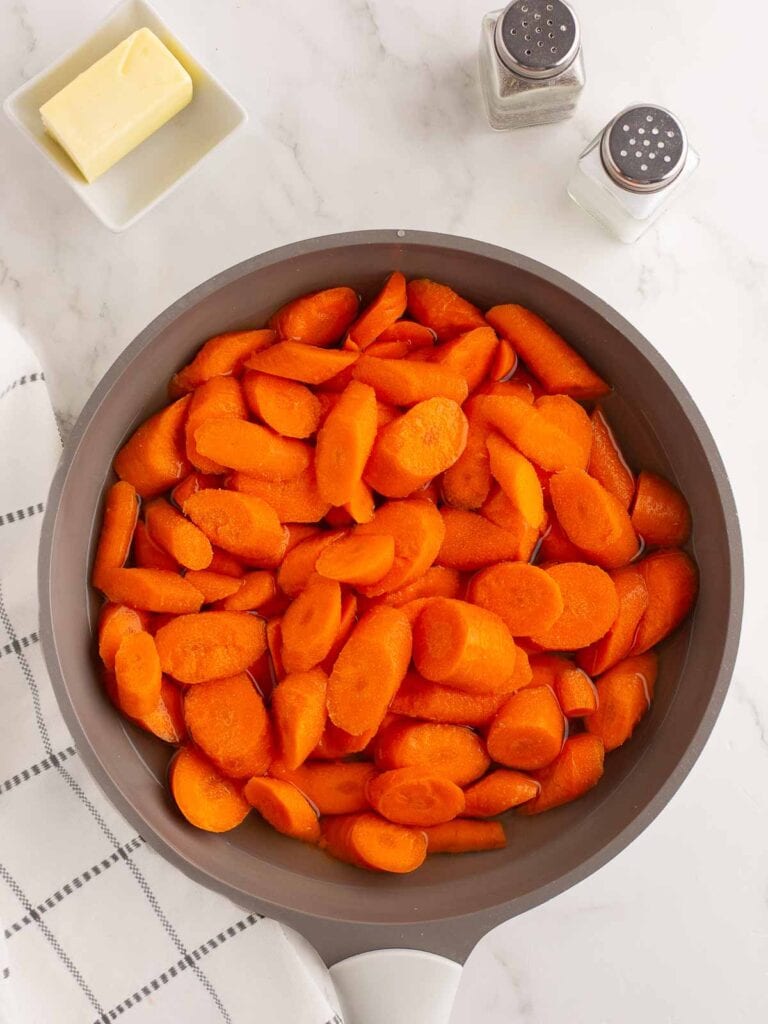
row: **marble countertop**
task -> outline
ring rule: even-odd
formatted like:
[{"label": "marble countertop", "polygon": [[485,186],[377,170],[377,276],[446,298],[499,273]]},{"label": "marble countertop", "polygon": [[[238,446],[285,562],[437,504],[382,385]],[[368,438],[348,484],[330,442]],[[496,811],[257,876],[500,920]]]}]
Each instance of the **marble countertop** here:
[{"label": "marble countertop", "polygon": [[[653,341],[687,385],[720,446],[736,494],[748,557],[744,636],[733,685],[710,742],[682,788],[651,827],[605,869],[549,903],[497,929],[474,951],[464,975],[453,1022],[611,1024],[754,1022],[768,1017],[768,693],[759,634],[768,626],[763,578],[768,565],[765,468],[768,293],[767,212],[764,183],[768,128],[764,63],[744,61],[745,40],[768,34],[768,7],[758,0],[744,0],[736,13],[717,0],[684,3],[578,0],[589,83],[574,119],[559,125],[498,134],[486,128],[479,92],[475,55],[485,0],[258,0],[158,0],[159,13],[250,110],[247,129],[139,224],[121,236],[108,233],[5,119],[0,125],[0,309],[21,327],[40,355],[63,428],[72,422],[98,379],[137,332],[176,297],[231,263],[295,239],[343,230],[384,227],[431,229],[479,238],[528,254],[577,279],[615,307]],[[581,148],[621,105],[646,98],[671,107],[681,116],[703,161],[686,195],[632,248],[617,244],[567,199],[564,186]],[[7,94],[78,40],[110,7],[109,0],[6,0],[0,7],[0,93]]]}]

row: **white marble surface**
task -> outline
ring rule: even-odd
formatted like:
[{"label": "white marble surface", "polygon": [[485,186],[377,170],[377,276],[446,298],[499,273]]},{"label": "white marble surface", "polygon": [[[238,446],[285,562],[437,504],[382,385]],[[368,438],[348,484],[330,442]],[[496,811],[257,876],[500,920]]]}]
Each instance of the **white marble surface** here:
[{"label": "white marble surface", "polygon": [[[575,119],[562,125],[495,135],[484,124],[477,83],[476,46],[484,0],[195,0],[158,0],[158,7],[182,39],[230,86],[252,115],[246,132],[129,233],[110,235],[7,122],[0,123],[0,304],[40,352],[61,420],[70,422],[117,353],[169,302],[208,276],[246,257],[294,239],[346,229],[399,226],[454,232],[505,245],[551,264],[596,291],[650,337],[685,381],[712,428],[731,474],[746,539],[748,587],[744,637],[734,683],[712,738],[684,786],[654,824],[624,853],[581,886],[493,932],[472,955],[461,987],[453,1023],[613,1024],[751,1022],[768,1019],[768,695],[761,635],[768,625],[764,579],[768,565],[766,464],[768,369],[764,336],[768,313],[766,166],[768,147],[765,63],[744,59],[751,42],[768,34],[768,8],[759,0],[744,0],[737,11],[717,0],[580,1],[589,84]],[[564,184],[581,147],[620,105],[645,98],[668,105],[681,115],[703,162],[689,193],[632,249],[616,244],[566,199]],[[0,6],[0,93],[6,94],[76,41],[110,8],[108,0],[4,0]]]}]

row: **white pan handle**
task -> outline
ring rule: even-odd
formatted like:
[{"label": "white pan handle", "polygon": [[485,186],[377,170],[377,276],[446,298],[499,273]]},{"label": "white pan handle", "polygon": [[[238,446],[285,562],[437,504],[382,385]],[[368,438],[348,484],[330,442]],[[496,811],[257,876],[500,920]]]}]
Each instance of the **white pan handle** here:
[{"label": "white pan handle", "polygon": [[330,974],[339,999],[344,1024],[448,1024],[462,970],[460,965],[442,956],[411,949],[383,949],[360,954],[341,961],[330,968]]}]

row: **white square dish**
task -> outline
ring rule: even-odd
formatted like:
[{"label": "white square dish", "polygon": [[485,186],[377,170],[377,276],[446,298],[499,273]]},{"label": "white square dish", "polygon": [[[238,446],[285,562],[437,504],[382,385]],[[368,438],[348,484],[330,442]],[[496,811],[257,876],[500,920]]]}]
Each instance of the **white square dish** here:
[{"label": "white square dish", "polygon": [[[123,0],[86,40],[28,81],[6,99],[3,106],[8,117],[49,161],[99,219],[112,231],[122,231],[133,224],[189,175],[217,147],[247,121],[247,112],[221,83],[189,54],[146,0]],[[93,183],[88,184],[64,150],[45,132],[39,112],[40,106],[78,75],[141,26],[151,29],[185,67],[193,81],[193,97],[189,105]]]}]

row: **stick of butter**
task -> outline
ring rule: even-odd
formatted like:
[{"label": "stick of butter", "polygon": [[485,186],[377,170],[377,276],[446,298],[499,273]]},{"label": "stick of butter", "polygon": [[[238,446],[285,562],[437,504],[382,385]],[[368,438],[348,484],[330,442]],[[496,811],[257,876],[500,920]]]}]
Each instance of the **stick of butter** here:
[{"label": "stick of butter", "polygon": [[140,28],[41,106],[40,111],[45,129],[65,150],[88,181],[92,182],[179,112],[191,101],[193,89],[191,76],[149,28]]}]

